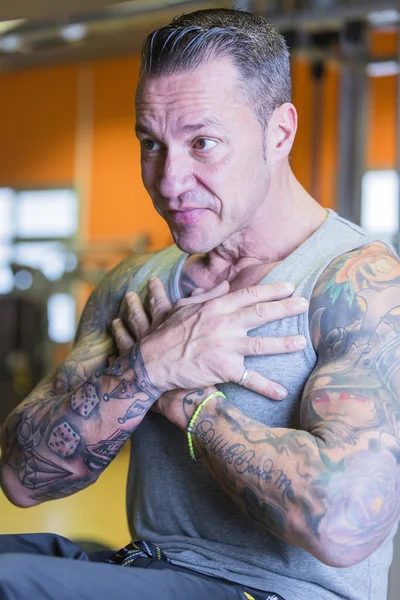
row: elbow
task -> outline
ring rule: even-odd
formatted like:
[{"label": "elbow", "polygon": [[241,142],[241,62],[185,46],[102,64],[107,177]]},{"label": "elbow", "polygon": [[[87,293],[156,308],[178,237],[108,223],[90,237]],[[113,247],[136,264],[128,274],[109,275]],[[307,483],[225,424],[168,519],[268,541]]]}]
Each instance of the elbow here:
[{"label": "elbow", "polygon": [[300,525],[298,520],[293,525],[293,530],[295,533],[293,540],[294,544],[302,548],[307,552],[311,554],[320,562],[330,567],[337,568],[346,568],[351,567],[369,557],[382,543],[389,531],[386,531],[386,535],[375,535],[370,531],[368,537],[364,528],[359,528],[358,534],[354,528],[346,531],[342,524],[334,526],[332,522],[328,522],[328,516],[326,515],[321,518],[315,516],[315,527],[310,528],[309,523],[307,527],[303,521]]},{"label": "elbow", "polygon": [[345,568],[353,566],[368,558],[373,552],[377,550],[384,540],[387,535],[379,536],[371,536],[371,539],[366,539],[365,531],[360,530],[358,535],[352,535],[351,540],[346,536],[344,530],[334,532],[330,530],[329,537],[320,532],[307,550],[311,552],[319,561],[331,567],[338,568]]},{"label": "elbow", "polygon": [[362,553],[346,552],[343,548],[340,553],[337,548],[331,547],[327,546],[322,548],[320,547],[312,553],[319,561],[330,567],[337,568],[345,568],[353,566],[369,556],[373,552],[366,553],[364,548]]},{"label": "elbow", "polygon": [[0,486],[6,498],[14,505],[20,508],[29,508],[41,503],[41,501],[36,499],[31,498],[28,494],[28,490],[24,488],[16,478],[13,470],[6,465],[2,465],[0,472]]}]

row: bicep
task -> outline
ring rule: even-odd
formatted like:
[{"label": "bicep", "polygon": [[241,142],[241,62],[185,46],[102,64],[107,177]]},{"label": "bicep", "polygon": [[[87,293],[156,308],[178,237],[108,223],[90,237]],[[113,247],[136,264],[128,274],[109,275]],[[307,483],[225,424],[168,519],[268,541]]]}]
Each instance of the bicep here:
[{"label": "bicep", "polygon": [[[311,329],[318,356],[318,362],[305,387],[301,408],[301,426],[315,437],[324,469],[315,484],[320,497],[325,497],[329,508],[321,523],[321,532],[333,531],[354,554],[354,560],[367,555],[380,544],[389,533],[400,515],[400,403],[400,266],[396,257],[383,253],[369,254],[365,255],[351,253],[334,264],[321,279],[317,294],[311,302]],[[357,549],[360,543],[365,545],[365,554]],[[357,272],[354,263],[356,258],[360,264]]]},{"label": "bicep", "polygon": [[[311,301],[310,327],[318,358],[317,364],[307,383],[302,405],[302,423],[306,428],[325,427],[326,435],[342,443],[352,444],[358,438],[374,437],[380,440],[390,438],[396,445],[399,439],[398,430],[400,411],[400,266],[398,258],[388,252],[384,252],[381,245],[372,245],[340,257],[332,263],[322,276]],[[335,431],[337,435],[330,435],[330,431]]]}]

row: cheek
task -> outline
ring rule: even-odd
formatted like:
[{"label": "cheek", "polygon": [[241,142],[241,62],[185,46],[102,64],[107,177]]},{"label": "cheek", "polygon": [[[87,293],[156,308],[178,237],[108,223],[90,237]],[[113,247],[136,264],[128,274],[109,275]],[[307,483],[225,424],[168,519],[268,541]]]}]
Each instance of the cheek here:
[{"label": "cheek", "polygon": [[142,160],[141,163],[141,175],[144,186],[149,193],[154,187],[155,183],[155,171],[154,166],[149,163]]}]

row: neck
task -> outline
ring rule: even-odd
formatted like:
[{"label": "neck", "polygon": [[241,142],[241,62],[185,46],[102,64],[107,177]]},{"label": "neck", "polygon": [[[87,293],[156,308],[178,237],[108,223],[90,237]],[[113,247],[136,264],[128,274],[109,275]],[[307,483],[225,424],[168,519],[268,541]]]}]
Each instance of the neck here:
[{"label": "neck", "polygon": [[208,289],[224,280],[229,281],[234,287],[255,284],[260,280],[278,263],[283,260],[315,232],[326,219],[327,213],[304,189],[289,170],[286,177],[279,177],[279,186],[272,180],[267,199],[261,206],[250,223],[223,243],[205,255],[195,255],[189,258],[184,268],[185,276],[194,281],[197,285]]}]

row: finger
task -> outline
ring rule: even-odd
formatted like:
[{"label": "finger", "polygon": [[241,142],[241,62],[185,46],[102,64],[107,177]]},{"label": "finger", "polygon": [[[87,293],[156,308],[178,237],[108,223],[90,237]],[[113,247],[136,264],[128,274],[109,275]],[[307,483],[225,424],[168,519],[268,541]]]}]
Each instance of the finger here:
[{"label": "finger", "polygon": [[299,336],[273,337],[246,337],[243,341],[242,351],[245,356],[270,355],[298,352],[302,350],[306,347],[307,342],[304,336],[299,335]]},{"label": "finger", "polygon": [[290,297],[282,300],[258,303],[252,306],[233,313],[231,315],[232,322],[242,325],[248,330],[258,327],[262,324],[298,315],[306,311],[308,307],[308,303],[306,299],[302,297]]},{"label": "finger", "polygon": [[275,301],[287,298],[293,293],[294,289],[293,283],[285,282],[279,282],[248,287],[232,292],[220,300],[214,300],[214,304],[221,305],[217,307],[222,313],[233,312],[245,307],[260,303]]},{"label": "finger", "polygon": [[111,325],[113,336],[120,354],[130,349],[135,342],[135,340],[130,333],[127,328],[123,323],[121,319],[118,318],[113,320]]},{"label": "finger", "polygon": [[149,297],[150,310],[152,321],[152,329],[156,328],[160,324],[166,319],[172,308],[172,306],[165,291],[165,289],[161,281],[158,278],[152,277],[147,281],[147,286]]},{"label": "finger", "polygon": [[179,308],[193,304],[203,303],[214,299],[222,296],[226,296],[229,292],[229,281],[222,281],[221,283],[207,291],[202,290],[201,292],[195,294],[193,293],[190,297],[179,300],[175,305],[176,308]]},{"label": "finger", "polygon": [[134,292],[128,292],[124,298],[128,323],[137,341],[141,340],[146,334],[150,328],[150,324],[138,294]]},{"label": "finger", "polygon": [[205,292],[204,288],[199,288],[201,287],[197,288],[196,288],[192,291],[191,296],[195,296],[199,294],[201,294]]},{"label": "finger", "polygon": [[243,384],[243,387],[260,394],[267,398],[274,400],[283,400],[287,395],[287,390],[283,387],[275,382],[263,377],[258,373],[254,371],[248,371],[247,376]]}]

